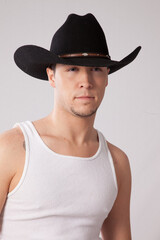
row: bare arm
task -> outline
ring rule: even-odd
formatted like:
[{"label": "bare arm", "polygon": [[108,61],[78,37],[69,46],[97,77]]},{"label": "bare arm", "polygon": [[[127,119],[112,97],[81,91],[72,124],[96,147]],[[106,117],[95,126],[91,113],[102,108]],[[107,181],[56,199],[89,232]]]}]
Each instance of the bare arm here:
[{"label": "bare arm", "polygon": [[17,167],[14,160],[16,155],[16,144],[15,144],[17,141],[17,128],[9,130],[8,130],[3,133],[0,134],[0,214],[2,210],[5,203],[9,188],[10,184],[10,183],[12,179],[16,173],[16,167]]},{"label": "bare arm", "polygon": [[105,220],[103,224],[101,229],[101,233],[103,238],[103,240],[131,240],[131,236],[130,217],[130,205],[131,185],[131,171],[128,157],[127,156],[124,152],[121,152],[117,160],[120,177],[120,185],[117,197],[111,210],[108,216]]}]

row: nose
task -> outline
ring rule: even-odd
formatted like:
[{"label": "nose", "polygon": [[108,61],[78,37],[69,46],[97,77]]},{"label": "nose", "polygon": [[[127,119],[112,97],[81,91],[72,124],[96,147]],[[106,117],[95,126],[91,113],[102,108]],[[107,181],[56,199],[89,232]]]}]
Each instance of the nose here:
[{"label": "nose", "polygon": [[86,70],[84,70],[82,74],[81,72],[80,85],[80,87],[91,88],[92,88],[93,84],[92,81],[92,77],[90,71]]}]

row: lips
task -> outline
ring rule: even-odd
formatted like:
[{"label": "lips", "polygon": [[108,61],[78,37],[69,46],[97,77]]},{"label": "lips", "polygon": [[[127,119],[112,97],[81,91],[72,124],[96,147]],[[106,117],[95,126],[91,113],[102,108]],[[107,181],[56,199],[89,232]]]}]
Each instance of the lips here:
[{"label": "lips", "polygon": [[91,96],[78,96],[80,97],[76,97],[79,98],[95,98]]},{"label": "lips", "polygon": [[78,102],[79,101],[89,101],[89,102],[93,100],[94,98],[95,97],[82,96],[76,98]]},{"label": "lips", "polygon": [[94,97],[79,97],[77,98],[82,98],[87,99],[92,98]]}]

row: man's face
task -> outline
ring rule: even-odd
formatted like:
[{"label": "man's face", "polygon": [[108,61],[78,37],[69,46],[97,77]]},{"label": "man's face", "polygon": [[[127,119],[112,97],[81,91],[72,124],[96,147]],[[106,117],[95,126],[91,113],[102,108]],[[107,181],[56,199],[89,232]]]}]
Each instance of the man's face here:
[{"label": "man's face", "polygon": [[[54,102],[55,106],[65,111],[69,112],[75,116],[82,117],[88,117],[94,114],[97,110],[104,96],[105,88],[108,84],[108,77],[109,69],[106,67],[90,67],[70,65],[56,64],[56,70],[54,73],[52,69],[47,68],[47,72],[49,81],[51,86],[55,88],[54,95]],[[90,96],[90,98],[82,98],[82,96]]]}]

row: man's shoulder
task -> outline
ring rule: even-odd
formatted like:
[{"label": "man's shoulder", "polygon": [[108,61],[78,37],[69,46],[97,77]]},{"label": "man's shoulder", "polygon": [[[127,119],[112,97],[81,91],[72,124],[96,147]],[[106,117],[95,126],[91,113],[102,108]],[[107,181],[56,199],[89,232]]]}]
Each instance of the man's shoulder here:
[{"label": "man's shoulder", "polygon": [[8,192],[9,185],[14,176],[16,175],[17,171],[22,164],[24,163],[25,155],[24,146],[23,148],[24,139],[23,134],[18,126],[0,133],[0,181],[3,182],[3,188],[5,185]]},{"label": "man's shoulder", "polygon": [[21,137],[22,135],[23,137],[23,134],[19,126],[15,126],[15,127],[8,129],[0,133],[0,141],[4,142],[8,141],[10,142],[11,140],[11,142],[16,139]]},{"label": "man's shoulder", "polygon": [[11,153],[15,154],[19,147],[24,141],[24,137],[22,132],[19,126],[15,126],[14,128],[8,129],[0,133],[0,151],[2,155],[4,153],[6,155],[13,154]]},{"label": "man's shoulder", "polygon": [[111,153],[114,165],[117,177],[118,185],[118,189],[123,181],[125,175],[125,180],[127,177],[128,181],[131,181],[131,172],[130,163],[129,159],[127,155],[122,149],[117,146],[116,146],[112,143],[106,140],[106,142]]},{"label": "man's shoulder", "polygon": [[128,159],[128,157],[126,153],[123,151],[125,150],[123,150],[119,147],[115,145],[107,140],[106,141],[106,142],[111,153],[115,158],[116,163],[118,161],[119,163],[120,159],[122,161],[126,161],[124,160]]}]

